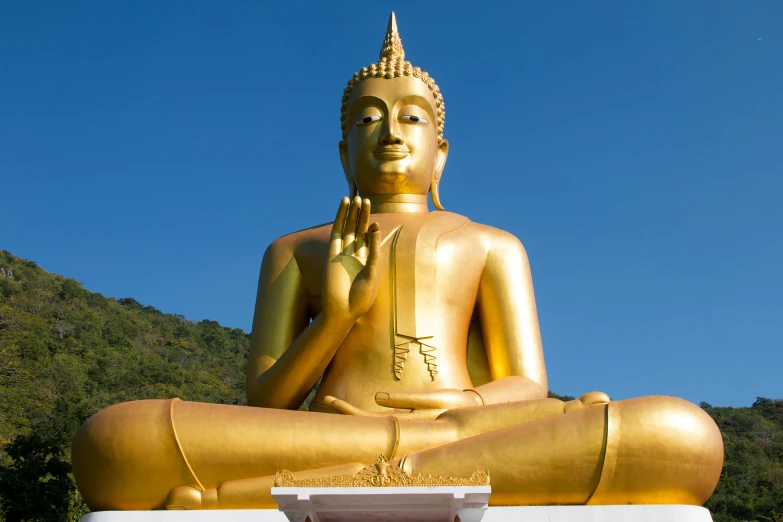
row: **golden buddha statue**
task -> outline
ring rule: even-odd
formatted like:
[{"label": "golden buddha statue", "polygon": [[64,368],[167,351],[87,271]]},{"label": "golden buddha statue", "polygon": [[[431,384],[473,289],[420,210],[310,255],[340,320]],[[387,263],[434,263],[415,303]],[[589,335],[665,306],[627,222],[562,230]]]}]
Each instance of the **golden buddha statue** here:
[{"label": "golden buddha statue", "polygon": [[[708,415],[691,403],[671,397],[650,397],[611,402],[604,393],[590,392],[569,403],[547,397],[547,381],[530,270],[525,249],[513,235],[443,210],[438,191],[449,148],[443,136],[445,113],[441,92],[430,75],[405,60],[393,12],[378,62],[364,68],[350,79],[342,100],[340,156],[352,198],[342,199],[334,222],[296,232],[274,241],[267,249],[261,267],[247,375],[248,407],[161,400],[135,401],[112,406],[89,418],[75,436],[72,455],[74,474],[85,501],[94,510],[275,508],[270,492],[277,470],[288,469],[298,478],[314,478],[356,472],[382,454],[405,472],[468,477],[478,466],[489,470],[492,478],[491,505],[590,504],[703,504],[712,492],[721,472],[723,452],[721,433]],[[295,411],[323,376],[309,412]],[[428,211],[428,192],[439,211]]]}]

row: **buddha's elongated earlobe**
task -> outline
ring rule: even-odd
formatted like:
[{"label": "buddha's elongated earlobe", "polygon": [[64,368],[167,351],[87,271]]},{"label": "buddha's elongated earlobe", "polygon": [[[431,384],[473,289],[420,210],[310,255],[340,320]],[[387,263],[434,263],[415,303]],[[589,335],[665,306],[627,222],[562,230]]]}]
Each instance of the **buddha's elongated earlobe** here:
[{"label": "buddha's elongated earlobe", "polygon": [[358,190],[354,181],[352,177],[351,177],[347,179],[348,187],[348,194],[351,199],[353,199],[358,194]]},{"label": "buddha's elongated earlobe", "polygon": [[439,193],[439,180],[434,178],[433,179],[430,188],[433,204],[438,210],[446,210],[441,203]]},{"label": "buddha's elongated earlobe", "polygon": [[435,169],[431,178],[430,191],[432,197],[433,205],[439,210],[445,210],[441,202],[439,192],[439,185],[448,156],[449,144],[447,140],[444,139],[439,141]]}]

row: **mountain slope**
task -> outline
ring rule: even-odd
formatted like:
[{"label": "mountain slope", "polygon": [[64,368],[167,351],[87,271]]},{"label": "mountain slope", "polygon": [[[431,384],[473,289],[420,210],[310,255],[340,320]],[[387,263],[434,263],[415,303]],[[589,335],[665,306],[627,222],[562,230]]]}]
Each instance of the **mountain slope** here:
[{"label": "mountain slope", "polygon": [[[33,262],[18,258],[5,251],[0,251],[0,449],[0,519],[17,520],[76,520],[85,509],[70,477],[70,441],[78,426],[89,416],[105,407],[128,400],[178,397],[184,400],[231,404],[245,404],[244,378],[250,336],[239,329],[224,328],[214,321],[191,322],[180,316],[161,313],[130,298],[115,300],[87,290],[77,281],[44,271]],[[59,461],[64,467],[53,467]]]},{"label": "mountain slope", "polygon": [[[249,335],[238,329],[224,328],[212,321],[194,322],[144,306],[130,298],[115,300],[86,290],[77,281],[46,272],[32,262],[19,259],[2,250],[0,254],[0,350],[0,413],[0,443],[7,442],[16,435],[28,433],[33,426],[43,421],[59,423],[51,415],[68,412],[68,422],[81,422],[83,417],[109,405],[126,400],[177,396],[185,400],[238,404],[244,403],[244,371],[248,355]],[[73,424],[62,426],[72,432]]]}]

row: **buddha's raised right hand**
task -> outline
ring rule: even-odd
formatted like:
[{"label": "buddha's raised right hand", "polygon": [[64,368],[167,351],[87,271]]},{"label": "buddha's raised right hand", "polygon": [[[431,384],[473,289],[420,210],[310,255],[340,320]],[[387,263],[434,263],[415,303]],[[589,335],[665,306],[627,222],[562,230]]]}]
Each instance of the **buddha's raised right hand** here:
[{"label": "buddha's raised right hand", "polygon": [[370,214],[370,201],[356,196],[352,201],[345,196],[340,203],[331,233],[322,290],[322,308],[325,319],[354,322],[368,311],[376,299],[379,286],[379,252],[381,247],[380,228],[376,222],[368,226]]}]

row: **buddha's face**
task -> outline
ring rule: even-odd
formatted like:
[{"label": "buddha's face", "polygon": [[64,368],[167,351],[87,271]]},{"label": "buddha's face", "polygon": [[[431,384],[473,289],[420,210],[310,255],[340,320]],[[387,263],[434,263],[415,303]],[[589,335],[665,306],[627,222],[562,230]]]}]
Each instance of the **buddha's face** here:
[{"label": "buddha's face", "polygon": [[446,162],[448,143],[444,140],[438,142],[437,114],[433,94],[423,81],[414,77],[400,77],[391,79],[373,78],[364,80],[353,88],[348,104],[347,127],[347,139],[340,142],[340,154],[346,177],[354,182],[361,196],[385,194],[427,194],[433,178],[439,179]]}]

